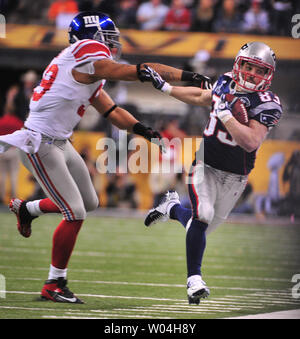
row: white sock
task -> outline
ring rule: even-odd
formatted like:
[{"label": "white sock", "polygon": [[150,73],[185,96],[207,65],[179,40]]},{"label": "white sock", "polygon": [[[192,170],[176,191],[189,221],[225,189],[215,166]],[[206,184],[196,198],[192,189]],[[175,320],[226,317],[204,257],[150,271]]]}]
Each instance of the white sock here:
[{"label": "white sock", "polygon": [[65,269],[60,269],[55,267],[51,265],[50,266],[49,274],[48,276],[48,280],[57,279],[61,277],[67,278],[67,268]]},{"label": "white sock", "polygon": [[28,202],[27,201],[26,205],[28,212],[33,216],[39,216],[43,214],[39,206],[39,204],[41,200],[36,200]]}]

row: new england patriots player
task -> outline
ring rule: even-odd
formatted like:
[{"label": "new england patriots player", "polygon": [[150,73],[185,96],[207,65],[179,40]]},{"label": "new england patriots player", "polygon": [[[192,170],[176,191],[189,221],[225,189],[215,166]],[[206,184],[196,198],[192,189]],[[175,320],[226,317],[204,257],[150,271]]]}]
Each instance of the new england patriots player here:
[{"label": "new england patriots player", "polygon": [[[63,218],[53,234],[52,256],[48,279],[43,286],[41,294],[43,299],[59,302],[82,303],[67,287],[67,267],[80,229],[88,211],[97,209],[99,202],[86,166],[83,160],[68,140],[90,103],[106,118],[117,127],[140,135],[153,142],[161,138],[160,134],[136,120],[129,112],[117,106],[103,88],[106,80],[150,81],[149,75],[143,72],[145,65],[126,65],[113,60],[120,55],[121,47],[119,40],[120,33],[111,19],[102,13],[94,12],[84,12],[77,15],[72,21],[69,28],[69,37],[70,45],[54,58],[44,72],[41,82],[34,90],[30,103],[30,112],[25,124],[25,130],[18,134],[21,158],[24,165],[34,176],[44,191],[48,198],[35,201],[24,201],[20,199],[11,199],[10,210],[16,214],[18,230],[25,237],[31,236],[31,221],[44,213],[61,213]],[[152,63],[148,64],[167,80],[193,81],[204,86],[209,79],[195,73],[187,72],[165,65]],[[28,141],[36,143],[36,151],[32,152],[23,151]]]},{"label": "new england patriots player", "polygon": [[[201,265],[206,243],[206,234],[213,230],[226,219],[244,190],[247,183],[247,178],[255,163],[256,152],[272,127],[276,125],[282,114],[282,108],[278,96],[269,90],[275,70],[275,55],[271,48],[262,42],[251,42],[242,46],[235,59],[232,72],[221,75],[211,90],[203,90],[193,87],[172,87],[154,71],[148,67],[147,72],[151,76],[154,87],[176,98],[189,104],[211,106],[210,117],[204,132],[202,143],[190,170],[188,188],[193,210],[182,208],[177,192],[168,192],[160,204],[149,212],[145,220],[145,225],[149,226],[158,221],[164,221],[169,218],[177,220],[186,228],[187,286],[188,299],[190,304],[199,304],[201,298],[207,297],[210,293],[201,275]],[[198,156],[202,151],[205,158]]]}]

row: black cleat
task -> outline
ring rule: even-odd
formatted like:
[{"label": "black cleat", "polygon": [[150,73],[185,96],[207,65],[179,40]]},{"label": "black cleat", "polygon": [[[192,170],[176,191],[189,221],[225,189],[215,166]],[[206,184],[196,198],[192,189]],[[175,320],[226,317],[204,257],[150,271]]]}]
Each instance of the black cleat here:
[{"label": "black cleat", "polygon": [[84,304],[84,302],[78,298],[70,291],[66,285],[67,285],[67,280],[63,278],[57,278],[59,279],[54,279],[45,281],[45,283],[41,292],[41,298],[44,300],[50,300],[56,302],[67,303],[71,303]]}]

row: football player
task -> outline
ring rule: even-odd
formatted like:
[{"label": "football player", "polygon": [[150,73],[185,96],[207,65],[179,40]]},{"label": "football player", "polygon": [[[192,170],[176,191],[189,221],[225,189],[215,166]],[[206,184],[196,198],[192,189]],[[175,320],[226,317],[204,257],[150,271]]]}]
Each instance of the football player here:
[{"label": "football player", "polygon": [[[26,136],[21,142],[21,157],[23,164],[34,176],[43,189],[48,198],[29,202],[15,198],[10,201],[10,210],[16,214],[18,230],[25,237],[31,236],[31,221],[43,213],[61,213],[64,217],[53,234],[52,256],[48,278],[40,292],[43,299],[59,302],[82,303],[67,287],[67,267],[79,231],[86,216],[86,212],[96,209],[99,203],[97,195],[91,181],[88,170],[83,160],[68,140],[89,104],[93,105],[103,116],[120,129],[125,129],[153,141],[161,138],[160,134],[136,120],[129,112],[117,106],[103,88],[105,80],[150,81],[149,73],[144,72],[144,65],[130,65],[118,63],[117,59],[121,52],[120,33],[112,20],[106,15],[96,12],[81,12],[73,19],[69,28],[69,39],[70,45],[54,58],[44,72],[40,84],[35,88],[31,99],[29,116],[25,122]],[[209,79],[198,74],[187,72],[165,65],[153,63],[149,65],[167,80],[193,81],[197,84],[207,86]],[[25,152],[22,148],[29,141],[34,143],[41,140],[36,152]]]},{"label": "football player", "polygon": [[[256,152],[272,127],[276,125],[282,114],[282,108],[278,96],[269,90],[275,70],[275,55],[271,48],[262,42],[251,42],[242,46],[235,59],[232,71],[220,76],[211,90],[204,90],[193,87],[173,87],[164,80],[151,68],[147,67],[147,71],[152,80],[154,87],[188,104],[204,106],[211,106],[210,117],[203,135],[203,141],[197,153],[189,174],[188,188],[192,206],[192,210],[181,207],[178,193],[169,191],[157,207],[149,211],[145,221],[146,226],[169,218],[178,220],[186,229],[187,289],[189,304],[199,304],[201,298],[209,296],[209,290],[201,276],[201,265],[206,243],[206,234],[213,230],[226,219],[245,188],[248,176],[255,164]],[[202,151],[204,156],[198,156]]]}]

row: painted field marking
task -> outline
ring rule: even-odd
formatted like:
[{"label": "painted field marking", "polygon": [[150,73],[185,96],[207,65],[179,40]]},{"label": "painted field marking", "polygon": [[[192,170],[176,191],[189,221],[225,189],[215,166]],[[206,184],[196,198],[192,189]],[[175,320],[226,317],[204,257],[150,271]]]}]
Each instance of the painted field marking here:
[{"label": "painted field marking", "polygon": [[[186,288],[186,284],[167,284],[157,283],[137,282],[115,281],[109,281],[97,280],[93,281],[87,280],[81,280],[73,279],[68,282],[83,283],[99,284],[122,285],[134,286],[157,287],[180,288]],[[264,295],[269,292],[271,293],[275,292],[280,293],[287,293],[287,291],[283,290],[282,291],[278,290],[267,289],[246,287],[234,287],[214,286],[210,286],[210,289],[237,290],[235,291],[248,291],[259,292],[264,293]],[[7,277],[7,279],[22,280],[37,281],[41,281],[45,280],[41,278],[35,278],[27,277],[17,278],[15,277],[11,278]]]}]

